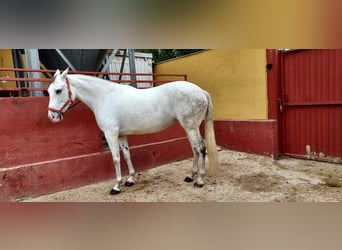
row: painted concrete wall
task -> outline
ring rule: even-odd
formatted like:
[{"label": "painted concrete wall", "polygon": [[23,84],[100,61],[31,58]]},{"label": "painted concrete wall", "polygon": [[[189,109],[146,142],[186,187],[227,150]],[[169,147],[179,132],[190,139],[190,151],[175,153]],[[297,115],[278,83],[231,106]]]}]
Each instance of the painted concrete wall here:
[{"label": "painted concrete wall", "polygon": [[[48,97],[14,97],[12,98],[0,98],[0,201],[12,201],[16,199],[30,196],[32,197],[49,193],[77,187],[95,182],[109,179],[114,177],[114,169],[110,151],[103,151],[102,135],[96,124],[93,114],[83,103],[65,113],[64,120],[59,123],[53,123],[48,120],[46,108],[48,104]],[[159,133],[144,135],[133,135],[128,137],[133,163],[137,172],[173,161],[185,159],[192,156],[192,151],[183,129],[177,124]],[[127,166],[122,159],[122,175],[128,175]]]},{"label": "painted concrete wall", "polygon": [[267,89],[266,66],[266,49],[252,49],[230,50],[215,49],[213,50],[208,50],[192,55],[158,64],[154,68],[155,73],[183,73],[188,75],[188,80],[197,84],[206,90],[211,94],[213,101],[215,119],[236,119],[240,120],[263,119],[267,119]]}]

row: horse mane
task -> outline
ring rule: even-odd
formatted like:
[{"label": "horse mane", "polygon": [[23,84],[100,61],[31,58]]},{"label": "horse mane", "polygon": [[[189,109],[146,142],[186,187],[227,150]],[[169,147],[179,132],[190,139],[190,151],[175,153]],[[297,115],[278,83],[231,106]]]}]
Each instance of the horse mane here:
[{"label": "horse mane", "polygon": [[107,80],[97,77],[91,75],[77,74],[69,74],[68,77],[84,80],[91,81],[107,83],[109,84],[112,83],[111,81]]},{"label": "horse mane", "polygon": [[109,80],[104,79],[90,75],[78,74],[71,74],[67,76],[73,78],[77,80],[77,79],[82,80],[86,82],[89,82],[93,84],[101,84],[102,86],[106,84],[110,85],[114,86],[112,85],[123,87],[132,87],[129,85],[125,84],[121,84],[117,82]]}]

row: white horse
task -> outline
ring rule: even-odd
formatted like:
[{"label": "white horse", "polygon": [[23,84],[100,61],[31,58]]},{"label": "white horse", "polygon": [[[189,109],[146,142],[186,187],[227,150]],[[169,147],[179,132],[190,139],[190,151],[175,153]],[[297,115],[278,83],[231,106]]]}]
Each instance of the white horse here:
[{"label": "white horse", "polygon": [[[116,173],[116,183],[109,194],[117,194],[121,191],[120,186],[122,182],[119,147],[121,148],[129,169],[129,176],[124,185],[129,186],[133,185],[135,172],[130,158],[130,154],[126,136],[132,134],[142,134],[155,132],[165,129],[178,121],[185,130],[193,151],[194,156],[192,172],[184,178],[186,182],[192,182],[195,176],[199,172],[197,179],[193,185],[201,188],[204,184],[205,166],[204,168],[206,149],[208,153],[210,174],[214,175],[218,169],[217,154],[212,113],[212,103],[209,94],[194,84],[184,81],[176,81],[153,88],[140,90],[130,86],[117,84],[92,76],[73,74],[68,75],[68,68],[62,74],[57,70],[48,89],[49,97],[48,117],[53,122],[60,122],[63,118],[62,113],[66,112],[77,98],[84,103],[93,111],[99,128],[103,131],[111,151]],[[206,143],[200,135],[199,126],[204,119],[206,123],[205,133]]]}]

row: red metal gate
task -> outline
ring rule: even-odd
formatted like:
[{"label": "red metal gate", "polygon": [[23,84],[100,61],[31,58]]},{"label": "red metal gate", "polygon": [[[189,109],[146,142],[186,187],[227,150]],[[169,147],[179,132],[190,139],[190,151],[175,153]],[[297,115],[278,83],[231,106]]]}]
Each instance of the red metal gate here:
[{"label": "red metal gate", "polygon": [[342,50],[293,50],[281,52],[282,105],[283,137],[283,150],[285,155],[335,162],[341,162],[342,154]]}]

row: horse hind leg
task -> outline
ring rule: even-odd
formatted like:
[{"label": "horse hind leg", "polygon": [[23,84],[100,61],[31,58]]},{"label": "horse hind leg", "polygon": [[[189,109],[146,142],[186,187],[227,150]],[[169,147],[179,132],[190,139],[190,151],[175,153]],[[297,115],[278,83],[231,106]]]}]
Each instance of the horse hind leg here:
[{"label": "horse hind leg", "polygon": [[198,169],[198,164],[199,154],[198,149],[197,151],[194,147],[192,148],[193,154],[193,163],[192,172],[185,177],[184,181],[187,182],[193,182],[194,178],[197,174],[198,170],[197,167]]},{"label": "horse hind leg", "polygon": [[199,161],[198,165],[199,173],[198,177],[195,183],[194,184],[195,187],[203,187],[204,185],[205,167],[205,163],[206,147],[205,142],[201,136],[200,135],[199,152]]},{"label": "horse hind leg", "polygon": [[195,129],[187,131],[187,135],[189,140],[192,147],[193,152],[194,156],[193,163],[192,173],[186,176],[185,181],[188,182],[192,182],[196,174],[199,173],[197,179],[194,184],[195,187],[203,187],[204,185],[204,181],[203,179],[205,175],[205,166],[204,168],[206,149],[205,142],[200,134],[199,129]]}]

